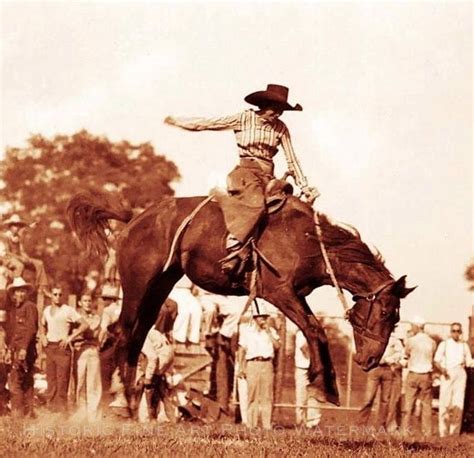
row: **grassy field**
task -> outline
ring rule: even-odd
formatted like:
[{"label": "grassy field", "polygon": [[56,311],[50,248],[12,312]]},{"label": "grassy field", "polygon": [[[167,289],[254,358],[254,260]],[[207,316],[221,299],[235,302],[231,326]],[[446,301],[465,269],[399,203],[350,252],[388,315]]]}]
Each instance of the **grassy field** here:
[{"label": "grassy field", "polygon": [[247,430],[243,427],[229,424],[200,425],[191,423],[142,425],[130,421],[120,422],[116,421],[100,422],[93,424],[82,424],[69,420],[62,420],[49,415],[36,420],[18,421],[3,417],[0,421],[0,456],[8,457],[21,456],[35,457],[40,456],[126,456],[130,457],[145,456],[236,456],[257,457],[266,456],[293,457],[306,456],[329,457],[380,456],[393,458],[406,456],[427,457],[455,456],[460,457],[473,456],[474,435],[466,435],[454,439],[408,440],[381,435],[362,434],[354,429],[326,425],[317,430],[278,428],[270,432]]}]

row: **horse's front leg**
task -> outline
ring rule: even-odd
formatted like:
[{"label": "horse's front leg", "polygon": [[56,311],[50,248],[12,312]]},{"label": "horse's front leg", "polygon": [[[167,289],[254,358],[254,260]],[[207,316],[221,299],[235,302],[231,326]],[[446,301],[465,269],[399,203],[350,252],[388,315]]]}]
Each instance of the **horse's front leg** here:
[{"label": "horse's front leg", "polygon": [[320,322],[312,313],[305,299],[292,294],[283,294],[280,292],[276,295],[264,297],[278,308],[292,321],[301,329],[308,343],[310,355],[310,366],[308,374],[311,385],[318,400],[330,402],[339,406],[339,396],[336,384],[336,377],[329,351],[327,336]]}]

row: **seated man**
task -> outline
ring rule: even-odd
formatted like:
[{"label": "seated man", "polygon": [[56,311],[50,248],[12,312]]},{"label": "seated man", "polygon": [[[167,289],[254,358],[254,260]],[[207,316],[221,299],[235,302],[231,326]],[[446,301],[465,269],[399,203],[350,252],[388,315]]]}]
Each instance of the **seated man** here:
[{"label": "seated man", "polygon": [[165,407],[166,414],[171,421],[175,421],[175,416],[173,412],[173,408],[170,409],[165,399],[167,384],[165,378],[165,374],[172,366],[174,359],[174,350],[172,345],[165,332],[161,328],[164,320],[162,315],[168,313],[168,308],[163,308],[160,313],[154,326],[148,333],[143,346],[139,362],[139,367],[137,373],[137,387],[140,396],[144,394],[147,407],[147,420],[157,420],[159,403],[162,401]]},{"label": "seated man", "polygon": [[[11,257],[20,262],[25,266],[32,265],[35,270],[35,286],[41,291],[46,292],[48,287],[48,280],[43,261],[29,256],[24,249],[21,237],[21,231],[25,228],[30,226],[21,219],[16,213],[4,222],[4,226],[8,228],[5,234],[8,240],[8,250]],[[21,276],[22,272],[18,274]]]}]

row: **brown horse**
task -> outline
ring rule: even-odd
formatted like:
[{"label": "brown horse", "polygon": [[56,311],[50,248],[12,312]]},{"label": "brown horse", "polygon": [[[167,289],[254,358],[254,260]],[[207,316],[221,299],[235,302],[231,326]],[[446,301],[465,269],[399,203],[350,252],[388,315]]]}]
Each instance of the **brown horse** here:
[{"label": "brown horse", "polygon": [[[179,238],[167,269],[163,272],[175,234],[182,223],[203,201],[204,197],[168,198],[150,207],[132,220],[131,213],[115,198],[106,195],[82,193],[74,197],[68,205],[68,213],[72,228],[89,249],[100,254],[106,253],[107,243],[104,231],[110,218],[128,223],[118,238],[118,263],[124,295],[120,323],[118,355],[126,386],[131,387],[139,354],[147,333],[155,321],[162,304],[178,280],[185,274],[197,285],[213,293],[224,295],[249,295],[249,286],[247,281],[237,285],[221,272],[218,260],[226,255],[225,244],[226,230],[221,210],[215,202],[209,202],[196,213]],[[290,195],[284,205],[279,211],[265,217],[257,244],[258,251],[270,262],[259,262],[258,296],[272,303],[302,330],[309,344],[311,361],[310,379],[320,396],[338,405],[338,393],[326,335],[319,321],[312,313],[305,298],[314,288],[332,284],[324,262],[315,228],[314,213],[311,206]],[[324,215],[320,215],[323,240],[340,285],[354,295],[355,304],[348,315],[354,330],[357,354],[355,359],[365,371],[376,366],[382,355],[399,316],[400,299],[413,290],[405,288],[405,276],[395,281],[382,260],[365,245],[356,231],[331,223]]]}]

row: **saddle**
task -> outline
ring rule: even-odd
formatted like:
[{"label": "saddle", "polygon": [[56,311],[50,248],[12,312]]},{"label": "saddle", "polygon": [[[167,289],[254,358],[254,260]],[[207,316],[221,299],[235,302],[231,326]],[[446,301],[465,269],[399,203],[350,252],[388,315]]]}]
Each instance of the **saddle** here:
[{"label": "saddle", "polygon": [[283,206],[287,200],[287,196],[293,194],[293,187],[290,183],[285,180],[273,178],[266,186],[265,189],[265,203],[268,215],[276,212],[280,210]]}]

